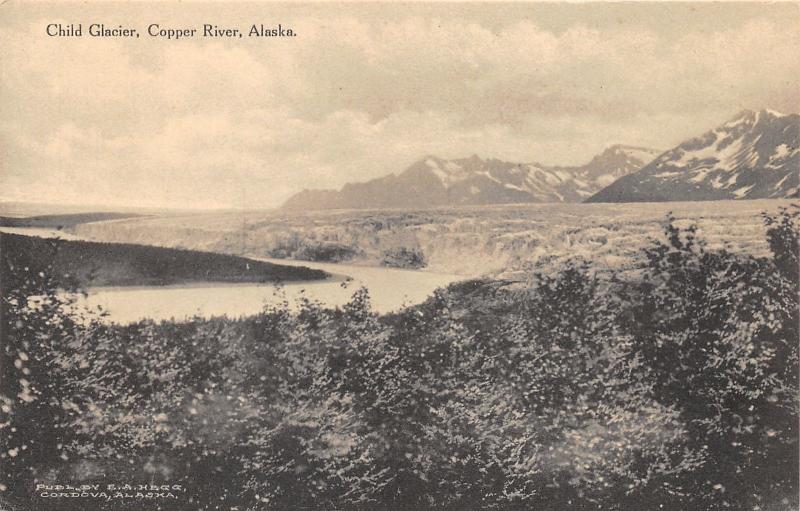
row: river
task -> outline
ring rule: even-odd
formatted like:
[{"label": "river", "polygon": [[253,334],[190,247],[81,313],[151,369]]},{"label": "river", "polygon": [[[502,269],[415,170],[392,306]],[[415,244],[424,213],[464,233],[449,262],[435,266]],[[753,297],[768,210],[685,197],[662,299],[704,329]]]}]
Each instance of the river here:
[{"label": "river", "polygon": [[[364,286],[369,292],[373,310],[383,313],[397,310],[405,306],[421,303],[438,288],[466,278],[461,275],[412,270],[252,257],[256,259],[279,264],[310,267],[323,270],[331,274],[331,278],[321,281],[290,282],[277,287],[271,284],[194,283],[186,285],[97,287],[89,288],[87,297],[79,296],[76,306],[93,310],[100,308],[107,313],[105,322],[128,323],[144,319],[162,320],[175,319],[180,320],[194,316],[207,317],[223,315],[239,317],[257,313],[267,305],[287,301],[292,308],[298,308],[298,300],[305,299],[319,302],[325,306],[340,306],[348,302],[355,291]],[[44,237],[56,237],[75,240],[76,236],[53,230],[20,228],[0,228],[0,231]]]}]

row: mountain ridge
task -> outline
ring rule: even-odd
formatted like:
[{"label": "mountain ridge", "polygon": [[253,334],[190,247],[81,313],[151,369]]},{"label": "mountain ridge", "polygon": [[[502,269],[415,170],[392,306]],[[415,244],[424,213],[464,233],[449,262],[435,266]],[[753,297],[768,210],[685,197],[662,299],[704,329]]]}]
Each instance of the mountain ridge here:
[{"label": "mountain ridge", "polygon": [[281,208],[289,210],[365,209],[459,205],[478,205],[520,203],[580,202],[618,178],[637,170],[661,152],[657,150],[635,146],[617,144],[609,147],[586,164],[579,166],[548,166],[537,163],[514,163],[492,158],[483,159],[475,154],[466,158],[446,159],[429,154],[415,162],[399,174],[391,174],[360,183],[347,183],[339,190],[305,190],[289,198]]},{"label": "mountain ridge", "polygon": [[760,111],[744,110],[726,122],[663,153],[636,172],[623,176],[591,197],[585,202],[650,202],[774,198],[797,198],[800,184],[800,114],[785,114],[764,108]]}]

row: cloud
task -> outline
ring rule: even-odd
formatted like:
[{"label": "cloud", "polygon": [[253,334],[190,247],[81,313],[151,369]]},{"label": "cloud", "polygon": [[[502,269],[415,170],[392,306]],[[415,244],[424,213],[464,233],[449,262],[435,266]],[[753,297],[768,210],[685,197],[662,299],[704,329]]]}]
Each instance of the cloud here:
[{"label": "cloud", "polygon": [[[318,5],[304,15],[295,13],[290,22],[301,36],[284,40],[187,41],[64,39],[43,37],[43,26],[60,18],[18,15],[1,33],[4,52],[0,91],[0,143],[5,154],[3,196],[58,201],[136,205],[272,207],[302,188],[337,187],[349,181],[368,179],[399,171],[426,153],[455,157],[478,154],[518,161],[569,164],[583,162],[612,142],[665,148],[717,124],[744,107],[795,110],[800,102],[797,18],[764,14],[719,29],[670,19],[665,29],[651,21],[598,26],[579,14],[559,28],[542,26],[546,20],[481,18],[476,16],[348,14]],[[140,14],[141,33],[152,18]]]}]

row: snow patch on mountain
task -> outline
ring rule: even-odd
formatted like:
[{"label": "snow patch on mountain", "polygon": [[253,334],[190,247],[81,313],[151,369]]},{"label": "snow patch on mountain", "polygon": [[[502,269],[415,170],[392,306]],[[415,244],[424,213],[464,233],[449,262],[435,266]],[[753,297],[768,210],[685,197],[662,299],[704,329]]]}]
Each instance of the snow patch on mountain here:
[{"label": "snow patch on mountain", "polygon": [[738,189],[733,192],[733,195],[738,199],[744,198],[750,191],[755,185],[750,185]]}]

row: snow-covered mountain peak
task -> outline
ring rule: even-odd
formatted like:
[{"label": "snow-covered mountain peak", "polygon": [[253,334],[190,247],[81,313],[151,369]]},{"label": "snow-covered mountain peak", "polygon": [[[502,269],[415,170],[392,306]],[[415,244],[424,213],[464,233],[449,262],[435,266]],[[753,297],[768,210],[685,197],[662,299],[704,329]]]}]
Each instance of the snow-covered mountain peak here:
[{"label": "snow-covered mountain peak", "polygon": [[661,155],[636,173],[619,180],[590,199],[599,202],[734,199],[751,198],[790,197],[797,194],[800,164],[800,114],[783,114],[767,110],[753,111],[747,109],[725,123],[697,137],[688,140]]},{"label": "snow-covered mountain peak", "polygon": [[622,158],[633,159],[640,162],[642,161],[646,163],[650,161],[660,154],[660,151],[655,149],[628,145],[616,144],[609,147],[599,155],[594,158],[597,159]]},{"label": "snow-covered mountain peak", "polygon": [[782,113],[775,110],[765,108],[760,110],[742,110],[735,116],[722,125],[715,129],[715,131],[734,128],[739,126],[746,125],[752,127],[763,121],[769,122],[771,120],[783,118],[792,115]]},{"label": "snow-covered mountain peak", "polygon": [[761,115],[768,115],[774,117],[784,117],[788,115],[777,111],[775,110],[770,109],[766,108],[768,109],[763,109],[760,111]]},{"label": "snow-covered mountain peak", "polygon": [[433,156],[429,156],[424,159],[424,163],[439,180],[445,188],[449,188],[454,184],[463,181],[468,178],[470,173],[461,165],[457,161],[449,160],[444,160]]}]

